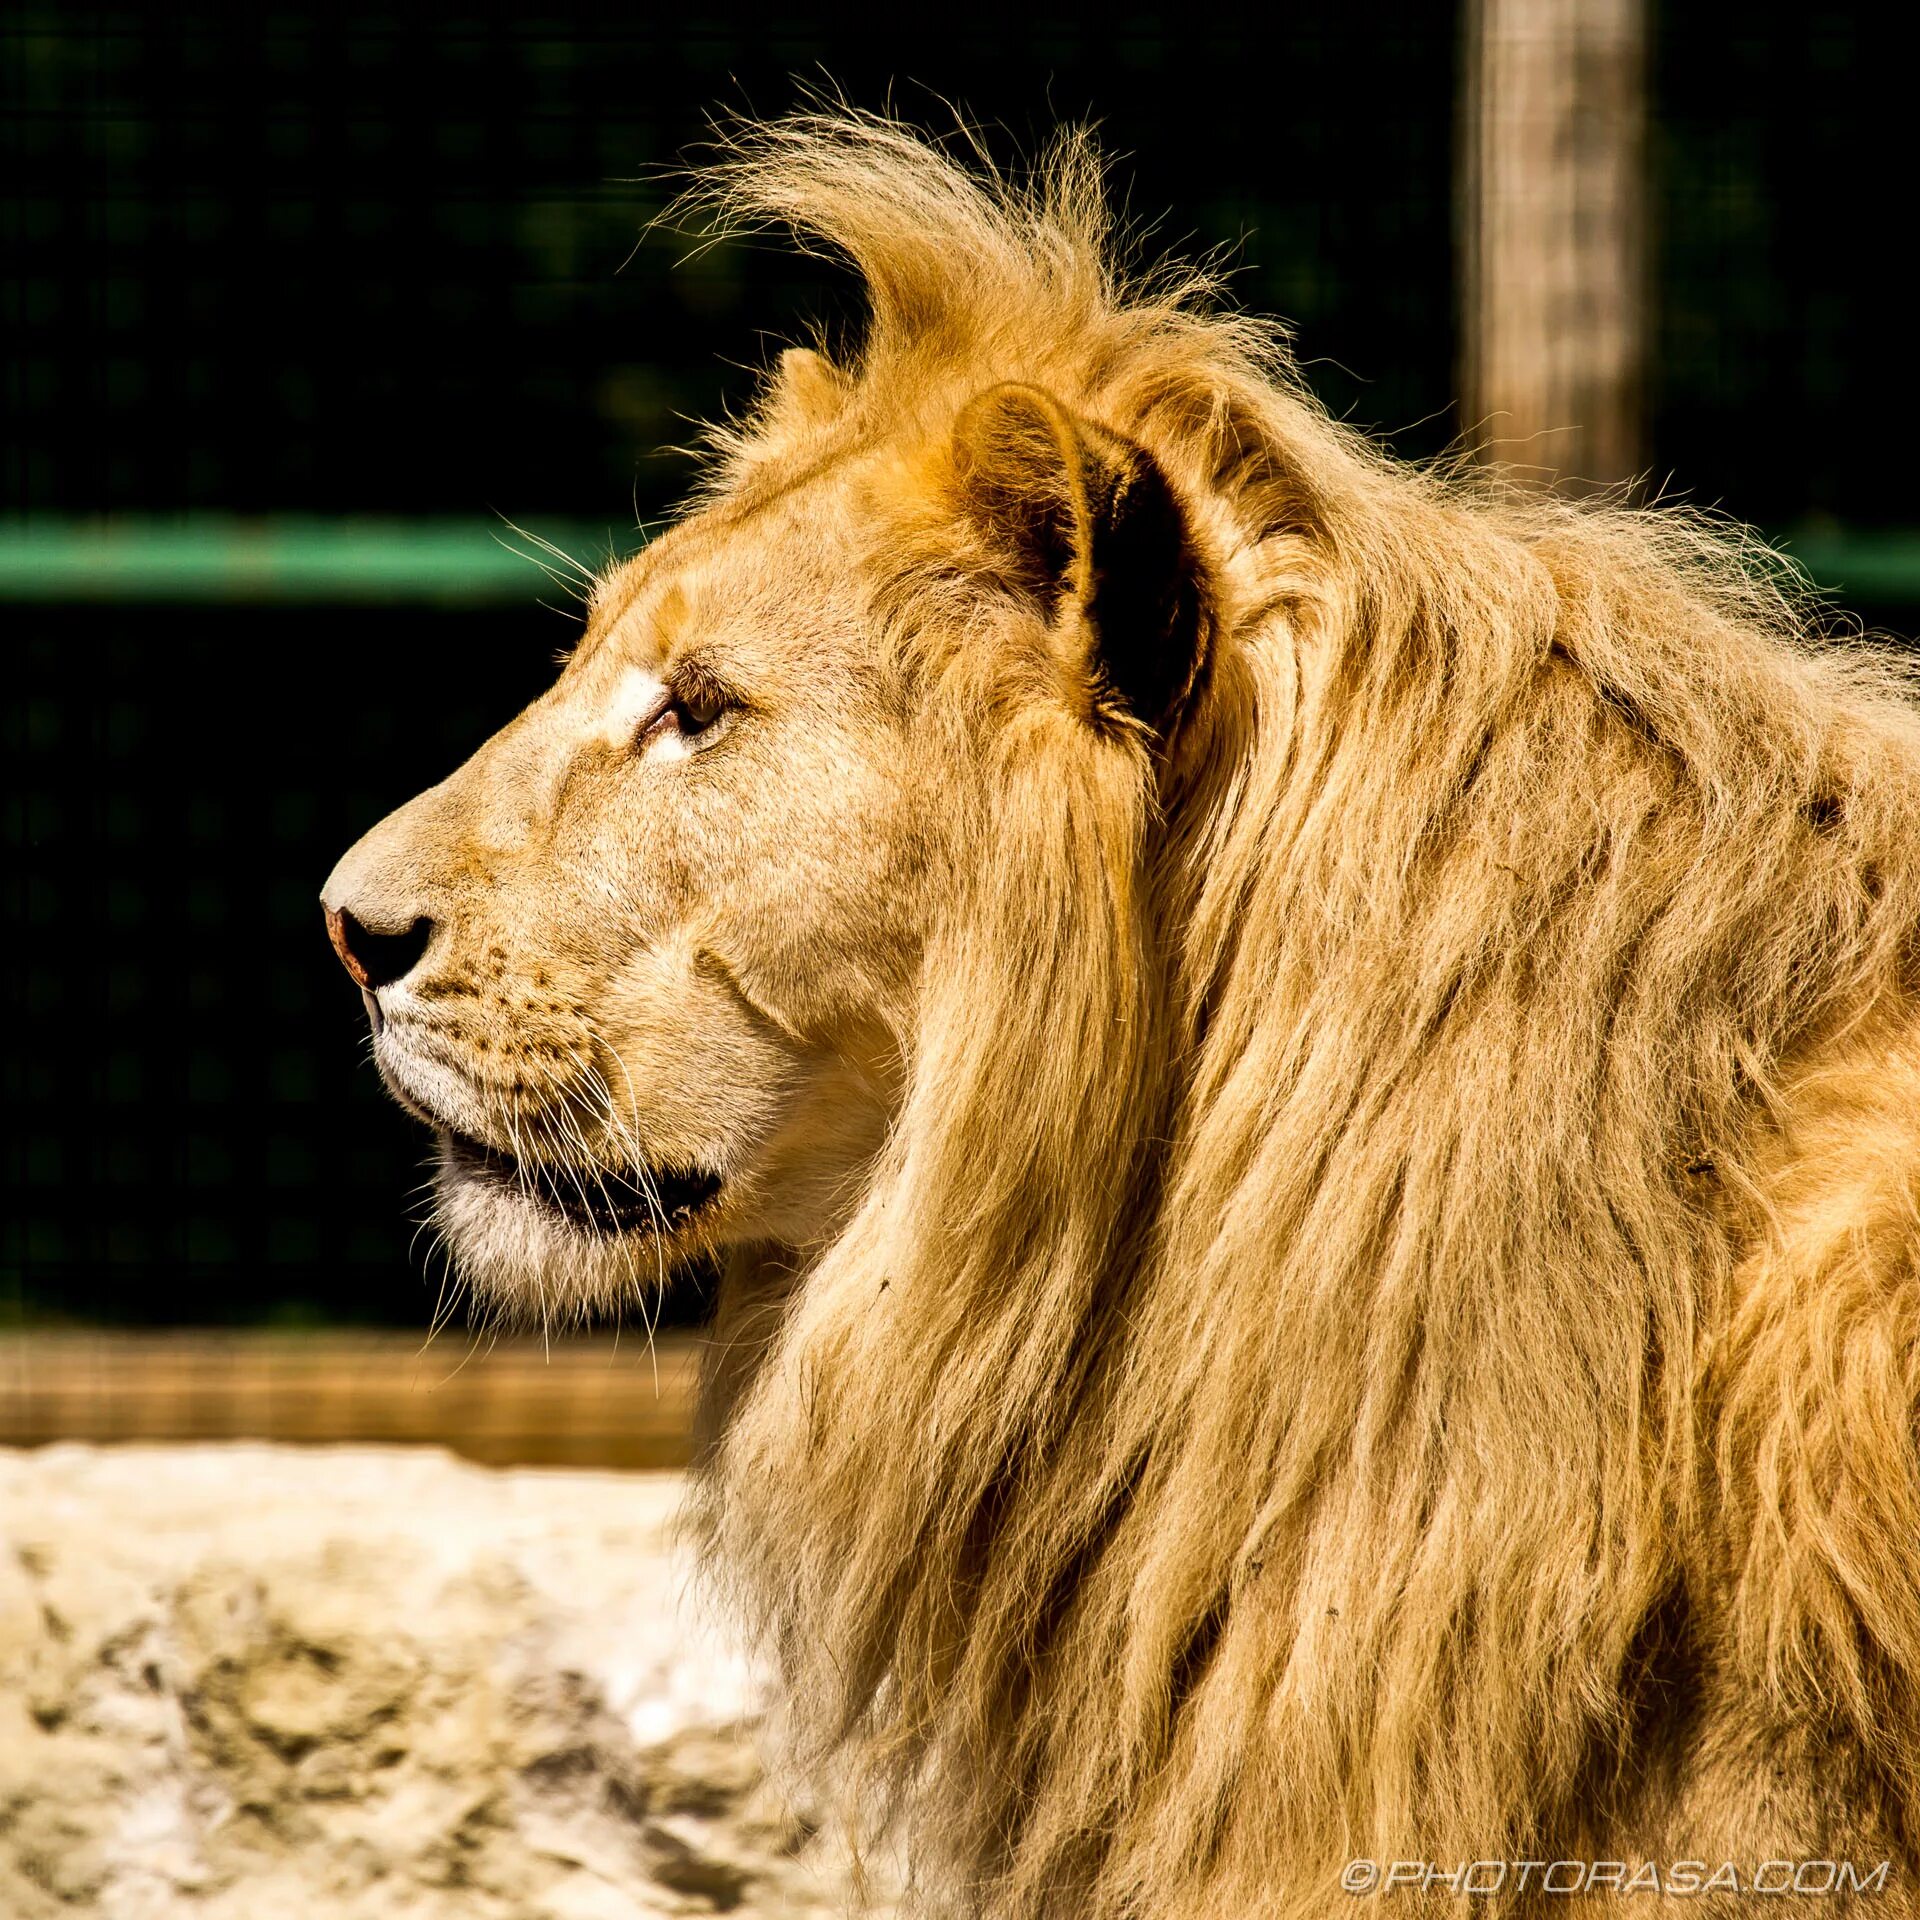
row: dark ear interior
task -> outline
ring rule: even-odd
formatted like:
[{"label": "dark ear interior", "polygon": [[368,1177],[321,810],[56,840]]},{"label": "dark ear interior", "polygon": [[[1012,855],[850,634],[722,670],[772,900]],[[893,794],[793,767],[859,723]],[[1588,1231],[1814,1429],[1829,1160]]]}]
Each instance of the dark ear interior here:
[{"label": "dark ear interior", "polygon": [[1010,382],[986,391],[963,411],[956,433],[957,474],[966,508],[1008,570],[1010,581],[1038,604],[1069,664],[1083,674],[1096,709],[1123,709],[1159,732],[1170,731],[1198,683],[1206,645],[1204,600],[1199,569],[1180,504],[1160,467],[1144,447],[1071,411],[1044,389]]}]

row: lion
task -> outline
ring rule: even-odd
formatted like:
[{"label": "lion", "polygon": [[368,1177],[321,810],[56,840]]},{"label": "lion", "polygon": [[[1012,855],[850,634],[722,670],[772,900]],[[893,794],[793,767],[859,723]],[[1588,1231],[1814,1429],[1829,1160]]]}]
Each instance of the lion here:
[{"label": "lion", "polygon": [[857,343],[788,348],[675,524],[594,583],[582,634],[550,692],[344,856],[322,896],[335,945],[366,999],[385,1083],[437,1136],[437,1218],[479,1303],[549,1318],[619,1311],[696,1259],[721,1264],[692,1512],[705,1555],[778,1667],[792,1755],[836,1782],[858,1832],[904,1835],[918,1911],[1019,1920],[1322,1920],[1367,1885],[1507,1914],[1616,1910],[1612,1866],[1579,1898],[1541,1864],[1624,1863],[1685,1912],[1913,1910],[1920,1843],[1920,709],[1898,660],[1823,615],[1753,539],[1695,514],[1548,498],[1463,469],[1402,465],[1314,402],[1278,329],[1230,308],[1207,272],[1124,265],[1090,136],[1070,131],[1018,176],[884,118],[831,109],[737,130],[704,180],[718,219],[785,226],[856,268],[868,303]]}]

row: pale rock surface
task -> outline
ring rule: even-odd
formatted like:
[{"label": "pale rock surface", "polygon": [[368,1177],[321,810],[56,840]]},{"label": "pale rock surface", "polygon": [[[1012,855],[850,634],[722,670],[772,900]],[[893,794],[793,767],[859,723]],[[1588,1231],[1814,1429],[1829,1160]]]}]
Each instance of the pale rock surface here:
[{"label": "pale rock surface", "polygon": [[481,1469],[428,1450],[227,1446],[0,1451],[0,1916],[32,1920],[631,1920],[661,1914],[826,1915],[852,1911],[844,1858],[766,1777],[754,1734],[761,1699],[752,1669],[705,1618],[669,1528],[682,1491],[677,1476]]}]

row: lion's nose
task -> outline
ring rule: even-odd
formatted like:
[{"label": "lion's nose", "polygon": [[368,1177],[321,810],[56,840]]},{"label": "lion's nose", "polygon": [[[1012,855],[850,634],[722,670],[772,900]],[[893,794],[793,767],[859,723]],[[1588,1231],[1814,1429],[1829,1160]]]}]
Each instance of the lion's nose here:
[{"label": "lion's nose", "polygon": [[422,915],[401,931],[381,931],[362,921],[346,908],[325,908],[325,919],[332,946],[352,979],[367,993],[403,978],[420,960],[431,940],[435,929],[433,921]]}]

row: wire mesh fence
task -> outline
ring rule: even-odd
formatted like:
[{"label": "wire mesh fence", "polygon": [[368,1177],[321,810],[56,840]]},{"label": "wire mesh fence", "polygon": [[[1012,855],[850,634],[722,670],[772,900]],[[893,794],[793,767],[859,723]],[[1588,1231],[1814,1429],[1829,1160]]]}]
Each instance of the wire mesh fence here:
[{"label": "wire mesh fence", "polygon": [[[1452,20],[1444,7],[1366,23],[1326,15],[1245,28],[1142,11],[1098,24],[1042,12],[1023,21],[1021,60],[989,22],[950,21],[877,47],[863,28],[796,10],[776,26],[588,8],[323,9],[280,1],[251,11],[15,7],[0,35],[0,308],[12,339],[0,495],[13,511],[563,512],[599,517],[658,511],[683,485],[684,466],[652,455],[743,391],[743,370],[809,314],[848,318],[845,282],[779,250],[729,243],[702,249],[650,223],[677,190],[669,172],[708,137],[712,112],[792,103],[798,74],[951,126],[948,96],[991,124],[1002,155],[1039,143],[1056,119],[1096,114],[1128,162],[1141,214],[1174,208],[1158,239],[1201,249],[1250,237],[1240,292],[1303,325],[1329,396],[1392,428],[1444,411],[1451,355],[1447,204]],[[1252,56],[1285,73],[1294,104],[1257,122],[1218,109],[1218,75]]]}]

